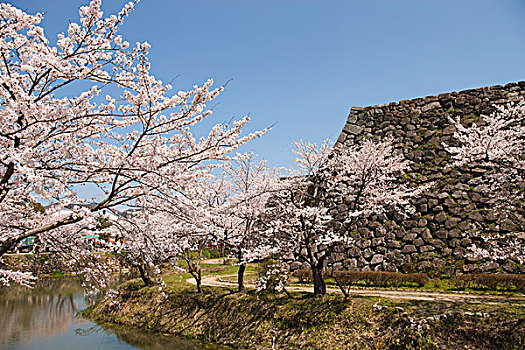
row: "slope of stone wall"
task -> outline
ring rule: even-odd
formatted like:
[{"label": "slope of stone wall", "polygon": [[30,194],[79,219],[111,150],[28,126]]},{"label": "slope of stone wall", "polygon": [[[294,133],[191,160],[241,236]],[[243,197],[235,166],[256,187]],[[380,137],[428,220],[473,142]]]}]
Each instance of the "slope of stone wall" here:
[{"label": "slope of stone wall", "polygon": [[[460,117],[463,123],[479,123],[482,116],[495,112],[494,106],[525,99],[525,82],[495,86],[449,93],[363,108],[352,107],[346,124],[336,143],[336,147],[347,147],[367,137],[380,139],[390,136],[394,138],[395,148],[413,162],[412,169],[407,178],[416,183],[433,182],[433,186],[424,195],[412,201],[417,211],[408,218],[394,213],[386,217],[368,217],[355,233],[357,242],[355,247],[341,247],[333,257],[335,268],[374,270],[434,271],[449,270],[468,272],[523,272],[523,266],[513,259],[490,261],[472,255],[468,249],[478,238],[475,233],[485,230],[495,231],[505,235],[523,232],[523,214],[520,210],[507,214],[495,208],[495,204],[484,188],[483,176],[489,170],[474,166],[452,169],[450,158],[442,144],[454,144],[454,129],[448,117]],[[345,215],[345,203],[338,203],[334,210],[342,220]]]}]

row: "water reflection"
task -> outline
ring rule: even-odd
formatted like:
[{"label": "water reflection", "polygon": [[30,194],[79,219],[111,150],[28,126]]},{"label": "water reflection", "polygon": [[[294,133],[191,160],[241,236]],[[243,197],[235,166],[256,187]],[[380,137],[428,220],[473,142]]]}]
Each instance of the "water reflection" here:
[{"label": "water reflection", "polygon": [[166,349],[199,350],[206,349],[202,345],[192,343],[188,340],[153,334],[125,328],[104,325],[100,326],[90,321],[76,316],[77,312],[87,307],[91,301],[84,291],[78,279],[74,278],[56,280],[50,279],[40,279],[34,289],[29,289],[17,286],[5,287],[0,288],[0,349],[4,350],[47,349],[53,350],[72,349],[78,350],[89,349],[141,349],[162,350]]},{"label": "water reflection", "polygon": [[[145,332],[140,332],[136,330],[124,328],[122,327],[113,326],[106,328],[114,333],[119,340],[127,343],[141,349],[156,350],[176,349],[181,350],[202,350],[206,348],[200,344],[196,344],[186,339],[160,335],[153,336],[149,333]],[[207,347],[206,349],[211,349],[211,347]],[[218,349],[217,347],[213,347],[213,349]]]},{"label": "water reflection", "polygon": [[78,280],[70,278],[62,280],[41,279],[33,290],[17,286],[5,287],[0,289],[0,327],[2,331],[0,335],[0,348],[6,348],[10,345],[16,344],[23,347],[27,347],[36,339],[45,339],[64,333],[74,324],[79,324],[88,322],[75,316],[76,312],[86,307],[86,300],[81,286]]}]

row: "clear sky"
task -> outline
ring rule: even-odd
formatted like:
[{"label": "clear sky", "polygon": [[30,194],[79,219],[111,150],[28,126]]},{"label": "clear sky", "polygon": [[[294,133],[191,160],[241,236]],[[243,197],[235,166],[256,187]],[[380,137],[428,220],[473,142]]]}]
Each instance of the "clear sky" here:
[{"label": "clear sky", "polygon": [[[253,118],[249,129],[253,130],[277,123],[271,132],[245,148],[257,152],[272,165],[292,165],[290,140],[301,138],[318,142],[326,138],[337,139],[351,106],[364,106],[471,88],[525,80],[525,1],[521,0],[314,0],[142,0],[123,27],[122,34],[129,42],[146,41],[152,44],[150,59],[155,75],[166,82],[178,76],[173,84],[176,89],[187,89],[212,77],[218,84],[232,79],[214,111],[213,123],[249,114]],[[31,13],[45,12],[43,25],[49,38],[55,39],[57,33],[65,31],[69,18],[78,20],[78,7],[89,2],[76,0],[10,0],[12,4]],[[116,12],[126,2],[119,0],[102,0],[105,14]]]}]

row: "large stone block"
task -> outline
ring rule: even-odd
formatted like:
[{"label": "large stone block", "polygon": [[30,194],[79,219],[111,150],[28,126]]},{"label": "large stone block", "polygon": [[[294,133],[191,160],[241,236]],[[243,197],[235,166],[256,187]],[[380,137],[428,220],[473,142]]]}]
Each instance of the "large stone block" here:
[{"label": "large stone block", "polygon": [[379,254],[376,254],[375,256],[374,254],[370,262],[371,265],[376,265],[382,263],[384,260],[384,256]]},{"label": "large stone block", "polygon": [[354,135],[358,135],[362,133],[364,128],[357,125],[351,124],[346,124],[343,130],[346,133]]},{"label": "large stone block", "polygon": [[404,246],[402,250],[403,253],[413,253],[417,252],[417,250],[415,246],[413,245],[408,244]]}]

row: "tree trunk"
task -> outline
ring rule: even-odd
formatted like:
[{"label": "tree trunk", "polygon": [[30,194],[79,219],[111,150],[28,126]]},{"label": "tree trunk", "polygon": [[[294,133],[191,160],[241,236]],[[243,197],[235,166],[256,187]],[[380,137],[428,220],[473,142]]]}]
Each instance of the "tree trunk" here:
[{"label": "tree trunk", "polygon": [[339,280],[336,276],[333,276],[334,279],[337,285],[340,289],[344,296],[345,301],[349,296],[349,290],[347,291]]},{"label": "tree trunk", "polygon": [[243,283],[244,279],[244,274],[246,266],[245,263],[241,263],[239,266],[238,275],[238,292],[239,292],[243,291],[244,287]]},{"label": "tree trunk", "polygon": [[144,267],[142,263],[139,263],[138,266],[141,278],[146,286],[151,286],[154,284],[152,280],[149,277],[147,271]]},{"label": "tree trunk", "polygon": [[323,277],[323,263],[315,265],[314,263],[311,267],[313,277],[314,287],[314,295],[317,296],[324,296],[326,293],[326,286]]},{"label": "tree trunk", "polygon": [[198,293],[202,293],[203,292],[202,287],[202,281],[201,270],[197,271],[196,275],[194,275],[195,281],[196,279],[197,287],[197,291]]}]

